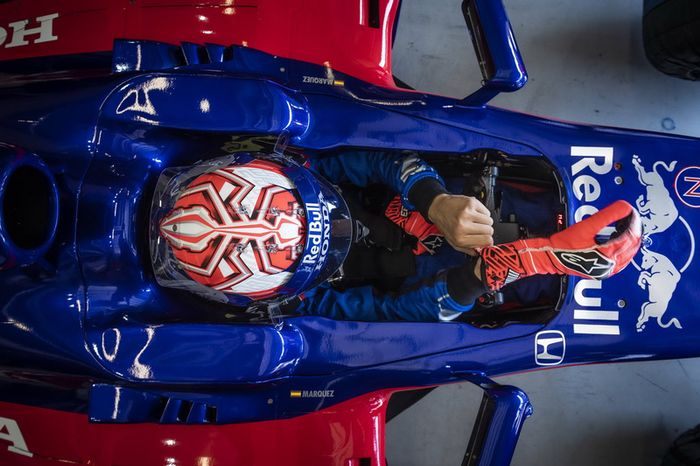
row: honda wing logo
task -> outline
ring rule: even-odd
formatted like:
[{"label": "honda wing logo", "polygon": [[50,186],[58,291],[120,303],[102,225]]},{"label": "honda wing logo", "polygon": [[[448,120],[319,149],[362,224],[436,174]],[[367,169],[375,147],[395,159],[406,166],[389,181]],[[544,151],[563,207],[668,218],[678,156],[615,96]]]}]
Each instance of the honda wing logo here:
[{"label": "honda wing logo", "polygon": [[[640,273],[637,284],[648,293],[647,301],[642,304],[636,326],[637,332],[642,332],[650,319],[654,319],[661,328],[675,327],[682,328],[680,321],[674,317],[664,322],[663,318],[683,273],[690,265],[694,256],[694,237],[689,225],[679,213],[659,171],[659,167],[670,173],[675,169],[677,161],[673,161],[668,164],[662,161],[655,162],[649,172],[645,169],[639,156],[633,155],[632,163],[637,172],[639,181],[645,189],[645,193],[638,197],[636,205],[641,217],[645,238],[641,249],[642,255],[641,266],[633,261],[632,263]],[[653,235],[663,232],[669,229],[676,221],[680,222],[686,229],[690,239],[690,252],[685,262],[679,269],[671,259],[650,249],[653,244]]]},{"label": "honda wing logo", "polygon": [[562,363],[564,359],[566,347],[565,338],[562,332],[554,330],[539,331],[535,337],[535,361],[538,366],[554,366]]}]

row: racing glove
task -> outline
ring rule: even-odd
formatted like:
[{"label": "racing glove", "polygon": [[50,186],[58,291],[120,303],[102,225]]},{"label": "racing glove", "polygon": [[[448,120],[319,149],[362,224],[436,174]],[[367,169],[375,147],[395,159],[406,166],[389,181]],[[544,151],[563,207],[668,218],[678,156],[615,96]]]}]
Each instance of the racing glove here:
[{"label": "racing glove", "polygon": [[425,253],[433,254],[444,243],[444,236],[435,225],[427,221],[420,212],[406,209],[403,205],[401,197],[397,195],[388,205],[385,211],[385,216],[401,228],[407,233],[417,239],[417,242],[413,249],[413,254],[418,255]]},{"label": "racing glove", "polygon": [[[481,263],[481,277],[486,287],[491,290],[496,290],[518,279],[537,274],[565,274],[594,279],[603,279],[613,275],[625,268],[640,248],[642,233],[640,218],[635,209],[625,201],[619,200],[593,215],[548,238],[540,238],[526,239],[485,248],[480,251]],[[615,222],[615,231],[608,241],[601,244],[596,243],[596,235],[605,227]]]}]

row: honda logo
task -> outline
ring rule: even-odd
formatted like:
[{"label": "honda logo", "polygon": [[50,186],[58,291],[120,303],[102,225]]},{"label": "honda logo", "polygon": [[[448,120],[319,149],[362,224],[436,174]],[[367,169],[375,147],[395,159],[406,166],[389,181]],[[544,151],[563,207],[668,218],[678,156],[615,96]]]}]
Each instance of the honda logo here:
[{"label": "honda logo", "polygon": [[559,331],[551,330],[538,332],[535,337],[535,361],[537,365],[544,366],[553,366],[562,363],[564,359],[566,346],[564,334]]},{"label": "honda logo", "polygon": [[56,41],[58,38],[53,31],[53,21],[60,16],[58,13],[54,13],[37,17],[33,20],[26,19],[10,23],[7,27],[0,26],[0,46],[7,48],[17,47],[46,42]]}]

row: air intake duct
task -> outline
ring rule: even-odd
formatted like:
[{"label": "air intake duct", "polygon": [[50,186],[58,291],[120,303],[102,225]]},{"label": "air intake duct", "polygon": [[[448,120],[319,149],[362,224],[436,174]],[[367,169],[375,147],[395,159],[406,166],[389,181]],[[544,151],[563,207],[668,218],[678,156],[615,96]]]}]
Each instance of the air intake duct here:
[{"label": "air intake duct", "polygon": [[53,176],[44,162],[37,156],[11,145],[0,143],[0,270],[34,263],[46,253],[52,244],[56,231],[59,207],[57,187]]}]

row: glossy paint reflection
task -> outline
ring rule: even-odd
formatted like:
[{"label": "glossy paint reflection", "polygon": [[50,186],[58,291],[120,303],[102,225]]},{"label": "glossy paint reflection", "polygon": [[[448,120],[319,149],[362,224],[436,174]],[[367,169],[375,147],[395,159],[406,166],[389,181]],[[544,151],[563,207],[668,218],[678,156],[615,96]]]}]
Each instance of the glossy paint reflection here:
[{"label": "glossy paint reflection", "polygon": [[158,77],[148,80],[136,86],[130,88],[121,99],[116,109],[116,113],[120,115],[127,112],[134,114],[133,118],[138,121],[142,121],[148,123],[155,123],[155,120],[148,119],[150,117],[157,116],[157,112],[152,102],[152,94],[158,92],[167,93],[171,87],[173,80],[163,77]]},{"label": "glossy paint reflection", "polygon": [[[38,262],[51,246],[56,233],[59,215],[59,205],[58,192],[53,174],[41,158],[19,147],[0,142],[0,271]],[[32,225],[34,229],[28,232],[27,225]],[[31,196],[32,202],[27,201]]]},{"label": "glossy paint reflection", "polygon": [[[36,408],[21,408],[15,405],[0,402],[0,414],[17,422],[32,453],[39,458],[50,457],[58,461],[89,462],[98,466],[113,464],[136,466],[156,464],[215,465],[222,461],[230,465],[279,464],[314,466],[346,466],[363,458],[371,458],[376,462],[384,458],[384,416],[390,392],[378,392],[339,405],[331,409],[285,421],[283,428],[277,423],[262,422],[212,426],[189,426],[146,424],[90,424],[83,415]],[[0,452],[0,462],[16,465],[17,456],[3,448]],[[50,433],[49,426],[62,425],[61,432],[71,433],[70,438],[65,439],[53,429]],[[140,448],[124,448],[123,445],[139,445]]]},{"label": "glossy paint reflection", "polygon": [[242,79],[232,76],[204,74],[197,76],[186,74],[171,74],[167,76],[151,75],[139,76],[126,83],[104,103],[102,118],[106,121],[142,123],[170,128],[207,130],[212,131],[240,131],[243,127],[256,132],[275,133],[289,132],[293,137],[305,133],[309,123],[309,115],[303,98],[289,93],[279,86],[270,82]]},{"label": "glossy paint reflection", "polygon": [[[514,323],[493,330],[466,325],[342,322],[310,317],[292,318],[277,326],[246,321],[232,308],[157,286],[153,279],[145,233],[154,180],[164,168],[187,165],[254,146],[270,150],[281,133],[289,133],[291,149],[320,154],[349,147],[468,155],[485,148],[517,158],[544,157],[560,176],[565,192],[573,189],[571,144],[613,148],[615,171],[600,175],[601,195],[591,205],[597,208],[619,197],[635,202],[642,187],[613,184],[613,176],[635,181],[637,175],[629,163],[632,154],[647,154],[653,160],[678,159],[678,169],[691,164],[700,144],[694,139],[574,125],[490,108],[472,108],[457,100],[377,86],[377,68],[364,69],[375,76],[370,84],[342,72],[334,55],[315,65],[247,49],[196,48],[223,62],[173,64],[162,57],[181,49],[168,45],[130,44],[135,54],[120,61],[130,73],[84,78],[0,89],[0,140],[11,137],[42,157],[58,182],[61,216],[46,263],[0,272],[0,340],[2,397],[24,403],[43,404],[66,383],[62,408],[82,411],[83,417],[58,418],[89,439],[92,431],[103,435],[99,449],[69,440],[40,444],[35,454],[70,459],[93,458],[120,464],[136,464],[112,446],[133,443],[159,446],[140,451],[148,460],[204,462],[226,455],[243,464],[281,457],[269,444],[284,446],[285,461],[298,465],[309,451],[321,451],[309,464],[326,454],[342,464],[370,457],[382,462],[382,430],[385,394],[366,395],[386,388],[450,383],[460,380],[459,372],[480,371],[489,376],[535,368],[536,333],[542,329],[558,331],[567,338],[566,364],[625,359],[664,358],[696,355],[699,317],[691,308],[677,306],[684,329],[650,329],[639,335],[635,330],[637,311],[647,297],[638,291],[638,273],[631,268],[603,283],[599,306],[610,309],[624,296],[628,311],[619,311],[619,336],[574,334],[576,279],[550,322]],[[700,298],[693,284],[699,271],[691,259],[673,299],[690,303]],[[685,228],[654,235],[654,247],[671,250],[689,239]],[[568,224],[582,203],[575,195],[566,197]],[[525,398],[520,397],[505,410],[524,416]],[[188,456],[181,456],[186,438],[201,441]],[[700,220],[698,212],[682,212],[691,228]],[[192,47],[184,47],[183,59],[192,59]],[[382,13],[397,3],[380,2]],[[211,424],[245,422],[245,427]],[[40,383],[47,391],[28,392]],[[257,420],[276,420],[265,426]],[[85,412],[95,424],[86,424]]]}]

